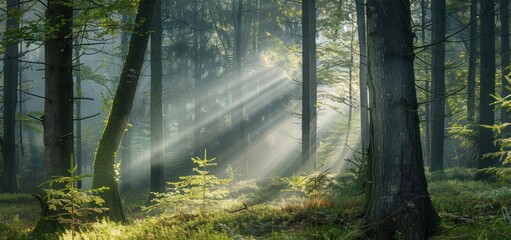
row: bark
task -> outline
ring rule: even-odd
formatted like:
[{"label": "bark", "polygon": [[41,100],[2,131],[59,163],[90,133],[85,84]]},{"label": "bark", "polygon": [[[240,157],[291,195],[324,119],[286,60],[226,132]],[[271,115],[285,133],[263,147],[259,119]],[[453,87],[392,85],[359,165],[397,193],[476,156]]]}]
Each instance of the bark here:
[{"label": "bark", "polygon": [[[68,170],[71,169],[71,158],[74,152],[73,116],[74,100],[73,77],[72,73],[73,65],[73,39],[72,34],[73,8],[71,0],[61,0],[59,1],[48,1],[46,12],[46,19],[51,28],[46,29],[47,33],[45,41],[45,102],[43,119],[45,155],[44,158],[44,179],[47,180],[54,176],[69,176]],[[43,202],[41,202],[42,217],[35,228],[34,232],[39,233],[50,233],[59,230],[63,226],[55,219],[59,212],[55,210],[45,208]],[[63,185],[53,185],[54,188],[61,188]]]},{"label": "bark", "polygon": [[45,41],[45,60],[46,64],[45,73],[45,103],[43,121],[44,130],[45,162],[44,167],[45,179],[55,176],[67,176],[70,168],[70,158],[74,151],[73,117],[74,101],[73,77],[72,73],[73,63],[72,59],[73,53],[72,23],[73,13],[72,2],[69,0],[63,1],[49,1],[46,13],[46,17],[51,26],[55,27],[54,31],[50,31],[49,35]]},{"label": "bark", "polygon": [[[82,116],[81,99],[77,99],[76,103],[76,118],[78,119],[76,123],[76,156],[75,161],[77,166],[77,170],[76,174],[77,176],[82,175],[83,171],[83,159],[82,128],[82,124],[81,120]],[[78,41],[75,41],[75,48],[76,66],[81,66],[79,43]],[[76,77],[76,93],[78,98],[82,98],[81,87],[81,78],[78,74]],[[77,181],[77,188],[80,189],[82,188],[82,181]]]},{"label": "bark", "polygon": [[[165,191],[164,170],[163,155],[164,157],[163,132],[163,118],[162,95],[162,33],[161,0],[156,0],[153,18],[153,25],[154,29],[151,35],[151,83],[150,106],[150,124],[151,160],[151,166],[150,170],[151,174],[150,192],[156,192],[161,193]],[[151,199],[152,194],[150,196]]]},{"label": "bark", "polygon": [[[18,185],[16,177],[17,173],[16,139],[16,118],[17,96],[18,77],[19,65],[19,50],[15,32],[19,27],[19,23],[14,14],[8,14],[6,22],[6,31],[10,31],[10,34],[5,36],[10,44],[7,47],[4,55],[3,74],[4,81],[3,92],[3,141],[2,152],[3,168],[1,192],[10,193],[14,193],[18,192]],[[19,11],[19,0],[7,0],[7,13],[14,13]]]},{"label": "bark", "polygon": [[195,0],[194,5],[194,17],[193,24],[195,28],[194,33],[193,51],[194,73],[194,124],[194,143],[193,150],[194,156],[201,156],[204,146],[202,141],[201,134],[202,124],[199,123],[202,118],[202,109],[203,102],[200,101],[204,100],[199,96],[202,96],[205,89],[201,89],[202,81],[202,63],[201,59],[202,55],[201,43],[202,37],[202,30],[199,29],[200,4],[198,0]]},{"label": "bark", "polygon": [[302,89],[302,169],[316,169],[317,148],[316,137],[317,131],[317,117],[316,113],[317,105],[317,89],[316,66],[316,0],[302,1],[302,72],[303,76]]},{"label": "bark", "polygon": [[115,94],[110,115],[102,135],[99,141],[94,161],[94,175],[92,183],[92,188],[98,188],[104,186],[109,187],[109,190],[102,193],[101,196],[105,201],[105,207],[110,209],[105,213],[112,221],[119,222],[125,222],[126,220],[118,190],[116,179],[114,166],[116,160],[115,156],[120,144],[127,125],[132,108],[135,94],[140,76],[148,41],[152,18],[154,10],[155,0],[140,0],[138,10],[135,22],[134,33],[131,38],[127,57],[121,72],[120,81]]},{"label": "bark", "polygon": [[[509,42],[509,11],[508,13],[509,0],[500,0],[501,36],[501,59],[502,77],[501,75],[502,89],[501,96],[506,97],[511,93],[509,89],[511,86],[506,78],[509,74],[510,59]],[[502,108],[501,111],[501,122],[511,122],[511,115],[508,109]],[[505,128],[504,133],[507,137],[511,133],[509,128]]]},{"label": "bark", "polygon": [[432,15],[432,43],[434,44],[432,47],[432,87],[431,128],[430,171],[443,170],[444,141],[445,109],[445,42],[444,40],[446,32],[446,4],[445,0],[433,0],[431,9]]},{"label": "bark", "polygon": [[[471,0],[470,17],[470,24],[471,22],[470,30],[469,53],[468,80],[467,78],[467,121],[471,128],[475,131],[479,129],[474,129],[476,121],[475,118],[475,105],[476,77],[477,59],[478,55],[477,50],[477,40],[478,36],[477,27],[478,0]],[[464,165],[468,167],[474,167],[475,160],[477,156],[477,148],[468,149],[467,154]],[[475,146],[477,140],[475,134],[468,136],[470,144]]]},{"label": "bark", "polygon": [[[496,165],[496,159],[492,157],[485,157],[486,154],[495,152],[493,131],[485,126],[490,126],[494,125],[494,113],[492,105],[494,99],[491,95],[495,94],[495,62],[495,22],[494,0],[481,0],[481,35],[480,48],[481,54],[480,95],[479,117],[480,121],[478,145],[479,149],[479,154],[478,169],[482,169]],[[476,175],[476,179],[487,179],[493,175],[484,172],[480,172]]]},{"label": "bark", "polygon": [[368,71],[371,107],[371,122],[372,126],[370,155],[371,157],[372,181],[370,206],[367,213],[368,225],[372,227],[368,231],[374,239],[427,239],[430,234],[436,214],[433,208],[427,189],[427,184],[424,173],[419,130],[418,109],[414,78],[413,55],[413,35],[411,27],[410,4],[408,0],[401,1],[387,0],[370,0],[367,4],[368,56]]},{"label": "bark", "polygon": [[360,82],[360,104],[361,138],[361,145],[364,153],[369,145],[369,110],[367,86],[367,50],[366,41],[365,0],[358,0],[356,6],[357,18],[360,60],[359,74]]}]

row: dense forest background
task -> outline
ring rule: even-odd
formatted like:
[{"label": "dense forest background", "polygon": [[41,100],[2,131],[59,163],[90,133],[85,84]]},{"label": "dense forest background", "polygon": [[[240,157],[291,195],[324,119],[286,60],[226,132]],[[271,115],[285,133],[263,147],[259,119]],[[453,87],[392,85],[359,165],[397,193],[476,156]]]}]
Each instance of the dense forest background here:
[{"label": "dense forest background", "polygon": [[509,186],[510,106],[509,4],[507,0],[452,1],[444,0],[317,0],[299,1],[277,0],[56,0],[40,1],[0,0],[1,106],[0,207],[0,231],[9,239],[77,238],[82,239],[367,239],[506,239],[509,235],[511,190]]}]

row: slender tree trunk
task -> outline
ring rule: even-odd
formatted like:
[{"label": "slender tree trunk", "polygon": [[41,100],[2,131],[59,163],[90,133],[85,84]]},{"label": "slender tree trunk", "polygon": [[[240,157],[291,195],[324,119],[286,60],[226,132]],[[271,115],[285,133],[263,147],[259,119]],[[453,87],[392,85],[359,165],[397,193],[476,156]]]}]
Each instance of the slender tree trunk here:
[{"label": "slender tree trunk", "polygon": [[[82,124],[81,120],[82,116],[81,99],[82,95],[81,84],[81,78],[79,74],[76,74],[76,93],[78,98],[76,101],[76,116],[77,120],[76,125],[76,153],[75,162],[77,166],[77,170],[76,174],[77,176],[82,175],[83,169],[83,159],[82,128]],[[76,39],[75,41],[75,50],[76,66],[81,66],[79,43]],[[82,189],[82,181],[77,181],[77,188]]]},{"label": "slender tree trunk", "polygon": [[372,172],[372,185],[370,205],[367,216],[369,232],[374,239],[427,239],[433,226],[433,222],[436,215],[431,202],[424,173],[419,128],[418,107],[415,86],[413,59],[413,35],[411,25],[410,0],[397,1],[391,0],[370,0],[367,4],[368,58],[368,70],[371,105],[371,121],[372,127],[370,155]]},{"label": "slender tree trunk", "polygon": [[430,171],[443,170],[444,140],[445,110],[445,41],[444,41],[446,30],[446,4],[445,0],[433,0],[431,9],[432,17],[432,44],[433,42],[432,51],[432,99],[431,118],[432,116],[431,136]]},{"label": "slender tree trunk", "polygon": [[201,114],[203,102],[204,99],[200,97],[205,89],[201,89],[202,81],[202,63],[201,59],[202,51],[201,47],[202,33],[200,28],[199,30],[199,20],[200,4],[198,0],[195,0],[194,5],[194,24],[193,22],[195,28],[194,33],[193,51],[194,73],[194,137],[193,152],[195,156],[201,156],[202,151],[204,147],[201,134],[202,125],[200,122],[202,118],[202,114]]},{"label": "slender tree trunk", "polygon": [[[481,40],[480,44],[481,58],[480,91],[480,106],[479,117],[480,121],[478,145],[479,149],[479,154],[478,169],[482,169],[496,165],[496,159],[492,157],[485,157],[486,154],[495,152],[493,131],[485,126],[490,126],[494,125],[494,113],[492,104],[494,100],[492,96],[495,92],[495,73],[496,69],[495,50],[495,22],[494,0],[481,0]],[[492,175],[484,172],[478,172],[475,179],[487,179]]]},{"label": "slender tree trunk", "polygon": [[16,16],[19,11],[19,0],[7,0],[7,10],[8,14],[6,22],[6,31],[10,32],[11,34],[5,36],[9,44],[4,55],[3,74],[4,83],[3,90],[3,141],[2,152],[3,168],[1,192],[10,193],[18,192],[17,173],[16,139],[16,118],[17,96],[19,61],[18,39],[14,33],[19,27],[19,22],[16,17]]},{"label": "slender tree trunk", "polygon": [[311,0],[309,1],[302,1],[302,72],[303,76],[302,89],[302,169],[316,169],[317,147],[316,139],[317,141],[317,112],[317,89],[316,66],[316,0]]},{"label": "slender tree trunk", "polygon": [[366,34],[365,7],[365,0],[358,0],[356,4],[357,19],[359,44],[360,60],[359,74],[360,82],[360,106],[361,136],[361,140],[362,152],[365,152],[369,145],[369,108],[367,86],[367,57]]},{"label": "slender tree trunk", "polygon": [[[501,36],[501,64],[502,74],[501,78],[502,86],[502,90],[501,95],[504,97],[508,96],[511,93],[509,89],[511,85],[508,81],[507,78],[510,72],[509,70],[510,62],[509,37],[509,0],[500,0]],[[511,114],[507,109],[501,108],[501,123],[511,122]],[[504,128],[504,134],[508,136],[511,132],[509,128]]]},{"label": "slender tree trunk", "polygon": [[[163,154],[164,156],[163,133],[163,128],[162,85],[162,31],[161,0],[156,0],[153,18],[153,26],[154,30],[151,34],[151,83],[150,106],[150,123],[151,161],[151,177],[150,192],[156,192],[161,193],[165,191],[164,171]],[[149,198],[151,200],[152,193]]]},{"label": "slender tree trunk", "polygon": [[138,10],[134,26],[134,33],[131,38],[127,57],[122,70],[119,84],[116,91],[108,121],[98,144],[94,162],[94,175],[92,185],[93,188],[98,188],[104,186],[109,187],[109,190],[102,193],[101,197],[105,200],[105,204],[109,209],[106,213],[111,220],[117,222],[125,222],[126,220],[118,190],[115,173],[115,154],[117,151],[128,123],[129,118],[132,108],[133,102],[146,52],[151,24],[154,11],[155,0],[140,0]]},{"label": "slender tree trunk", "polygon": [[[478,10],[478,0],[471,0],[470,17],[470,29],[469,52],[469,64],[468,68],[467,91],[467,121],[470,128],[476,132],[479,130],[475,128],[476,121],[475,116],[475,103],[476,79],[477,57],[478,56],[477,49],[477,42],[478,34],[477,30],[478,26],[477,16]],[[475,167],[477,155],[477,148],[471,147],[467,150],[464,166],[467,167]],[[467,138],[471,146],[476,146],[477,144],[476,134],[472,134]]]}]

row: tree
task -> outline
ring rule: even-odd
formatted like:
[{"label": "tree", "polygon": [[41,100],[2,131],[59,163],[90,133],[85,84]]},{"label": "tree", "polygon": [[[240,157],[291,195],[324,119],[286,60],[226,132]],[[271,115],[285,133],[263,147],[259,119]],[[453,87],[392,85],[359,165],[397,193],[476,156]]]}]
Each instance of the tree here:
[{"label": "tree", "polygon": [[45,157],[44,171],[46,180],[52,176],[63,176],[67,175],[67,170],[71,168],[70,163],[70,158],[74,151],[73,116],[74,102],[73,91],[73,41],[72,32],[73,6],[71,0],[62,0],[58,1],[49,1],[46,12],[46,18],[50,24],[50,28],[45,30],[48,32],[45,42],[45,102],[43,119],[44,133]]},{"label": "tree", "polygon": [[[493,95],[495,94],[495,32],[495,19],[494,0],[481,0],[481,34],[480,47],[481,56],[480,92],[480,104],[479,119],[480,121],[478,145],[479,149],[479,154],[478,169],[482,169],[496,165],[496,159],[492,157],[486,157],[486,154],[495,152],[494,139],[493,133],[491,129],[486,126],[494,126],[494,114],[492,104],[494,101]],[[476,176],[476,179],[487,179],[492,175],[480,171]]]},{"label": "tree", "polygon": [[[44,179],[48,181],[51,177],[58,176],[66,176],[71,168],[71,159],[74,153],[73,114],[74,103],[73,88],[73,37],[72,33],[73,21],[73,5],[71,0],[61,0],[59,1],[48,1],[46,12],[46,19],[49,24],[46,30],[45,49],[45,95],[44,114],[42,118],[44,133],[45,156],[44,157]],[[41,202],[42,210],[42,217],[35,228],[34,232],[41,233],[48,233],[55,232],[61,228],[60,224],[55,220],[55,216],[58,216],[60,209],[49,209],[46,202]],[[51,187],[59,189],[65,186],[58,184]],[[44,201],[44,195],[39,201]]]},{"label": "tree", "polygon": [[4,55],[3,74],[4,78],[3,95],[4,100],[3,105],[3,144],[2,148],[3,170],[1,192],[14,193],[18,191],[18,186],[16,177],[17,171],[16,167],[17,163],[16,152],[16,142],[15,138],[16,126],[15,128],[16,120],[17,92],[19,64],[19,52],[17,40],[15,32],[19,27],[18,15],[19,9],[19,0],[8,0],[7,5],[6,36],[7,47]]},{"label": "tree", "polygon": [[[468,124],[473,125],[475,124],[475,101],[476,82],[477,54],[477,25],[478,21],[477,20],[478,0],[471,0],[470,13],[470,29],[469,52],[469,64],[468,68],[467,91],[467,120]],[[472,152],[467,153],[467,156],[465,161],[468,166],[473,166],[473,157],[477,151],[468,149]],[[476,140],[473,134],[469,138],[470,144],[475,144]]]},{"label": "tree", "polygon": [[[509,34],[509,11],[508,13],[509,0],[500,0],[501,34],[501,66],[502,72],[501,76],[502,88],[501,96],[505,97],[511,94],[509,89],[511,86],[506,78],[507,78],[510,72],[509,69],[510,63]],[[510,112],[505,109],[501,109],[501,122],[511,122],[511,116]],[[508,134],[511,132],[506,128],[504,133]]]},{"label": "tree", "polygon": [[359,73],[360,83],[360,106],[361,135],[361,144],[364,152],[369,145],[369,119],[367,87],[367,54],[366,37],[365,4],[365,0],[357,0],[356,5],[358,31],[360,63]]},{"label": "tree", "polygon": [[[153,31],[151,34],[151,76],[150,111],[150,123],[151,161],[151,177],[150,192],[156,192],[161,193],[165,191],[164,173],[163,154],[164,156],[163,133],[163,127],[162,88],[162,33],[161,0],[156,0],[153,18]],[[149,199],[151,199],[153,195],[151,193]]]},{"label": "tree", "polygon": [[423,161],[419,131],[418,107],[416,95],[413,64],[413,34],[411,26],[410,1],[376,0],[369,0],[367,4],[368,74],[371,110],[370,114],[372,127],[370,148],[371,185],[370,205],[366,217],[370,227],[369,232],[376,239],[394,239],[400,237],[404,239],[427,239],[433,226],[434,219],[436,215],[429,196],[423,166]]},{"label": "tree", "polygon": [[94,161],[94,175],[92,183],[93,188],[107,187],[110,189],[100,194],[105,201],[105,206],[109,209],[106,213],[112,221],[121,222],[125,222],[125,216],[118,190],[115,171],[115,156],[128,123],[129,117],[132,109],[133,101],[137,87],[144,59],[145,52],[147,47],[152,18],[154,11],[155,0],[140,0],[138,10],[134,26],[134,33],[130,39],[129,50],[123,68],[121,72],[120,81],[114,97],[110,114],[106,125],[98,144],[97,150]]},{"label": "tree", "polygon": [[309,1],[302,1],[302,74],[303,78],[302,87],[302,168],[316,168],[316,163],[317,145],[316,141],[317,114],[317,89],[316,66],[316,0],[311,0]]},{"label": "tree", "polygon": [[443,170],[444,141],[445,121],[445,55],[446,14],[446,4],[445,0],[433,0],[431,9],[432,15],[432,98],[431,115],[432,119],[431,132],[431,136],[430,171]]}]

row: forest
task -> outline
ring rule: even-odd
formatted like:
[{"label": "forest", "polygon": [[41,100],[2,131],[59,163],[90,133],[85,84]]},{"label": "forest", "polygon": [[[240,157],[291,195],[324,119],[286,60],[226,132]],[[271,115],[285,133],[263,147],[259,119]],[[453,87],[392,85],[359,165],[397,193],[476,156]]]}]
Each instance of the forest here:
[{"label": "forest", "polygon": [[287,239],[511,239],[511,74],[508,0],[63,0],[0,0],[0,152],[0,239]]}]

